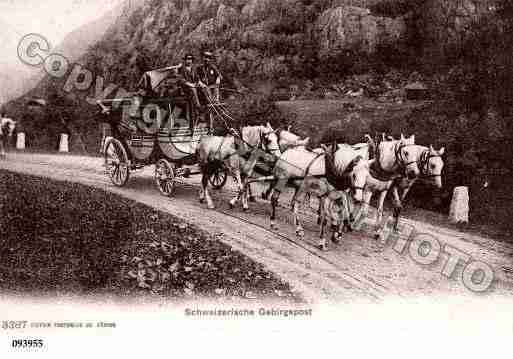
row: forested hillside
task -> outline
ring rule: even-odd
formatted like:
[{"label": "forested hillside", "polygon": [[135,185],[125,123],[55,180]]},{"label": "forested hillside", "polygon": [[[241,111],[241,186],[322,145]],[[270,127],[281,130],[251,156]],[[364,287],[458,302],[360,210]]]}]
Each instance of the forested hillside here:
[{"label": "forested hillside", "polygon": [[[104,87],[109,83],[131,91],[144,70],[180,63],[184,52],[199,53],[206,49],[212,50],[225,77],[224,96],[236,96],[234,110],[241,118],[265,120],[264,115],[276,121],[300,121],[295,112],[277,113],[271,104],[273,100],[343,99],[348,95],[380,102],[383,108],[368,118],[360,105],[351,105],[338,115],[366,121],[367,125],[354,128],[361,130],[416,133],[419,143],[446,147],[446,176],[449,189],[456,184],[470,184],[479,196],[490,196],[479,187],[489,178],[499,194],[512,168],[511,155],[513,132],[511,107],[513,98],[513,5],[507,0],[276,0],[147,0],[121,14],[102,39],[91,46],[80,61],[88,69],[104,79]],[[63,91],[64,79],[57,81],[47,77],[30,93],[7,106],[7,110],[21,119],[28,133],[30,146],[55,149],[56,134],[62,130],[62,116],[83,139],[81,146],[71,146],[92,153],[97,151],[99,138],[93,107],[84,100],[85,96],[94,96],[94,84],[89,91]],[[421,82],[429,88],[432,102],[410,107],[405,99],[404,86],[412,82]],[[30,96],[44,97],[57,107],[36,113],[24,105]],[[409,110],[387,118],[387,107],[406,105]],[[348,123],[342,118],[325,118],[330,122]],[[317,133],[330,126],[320,123]]]}]

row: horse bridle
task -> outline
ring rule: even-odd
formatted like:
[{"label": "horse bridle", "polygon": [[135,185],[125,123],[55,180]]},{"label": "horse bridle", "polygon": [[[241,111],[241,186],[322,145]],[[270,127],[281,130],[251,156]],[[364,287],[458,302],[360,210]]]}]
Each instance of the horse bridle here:
[{"label": "horse bridle", "polygon": [[413,144],[411,144],[397,143],[394,148],[395,156],[395,163],[401,165],[403,169],[406,169],[409,165],[417,163],[419,161],[414,161],[406,162],[402,154],[402,149],[409,146],[416,146]]},{"label": "horse bridle", "polygon": [[260,144],[263,150],[268,153],[273,154],[272,152],[280,151],[279,145],[278,144],[276,148],[269,148],[266,143],[267,141],[267,137],[273,133],[276,134],[276,131],[275,130],[268,132],[264,133],[262,130],[260,133]]},{"label": "horse bridle", "polygon": [[433,155],[429,149],[425,149],[422,153],[418,162],[418,165],[422,176],[427,178],[436,177],[441,177],[441,174],[429,174],[429,161],[431,158],[440,157],[441,159],[441,155]]}]

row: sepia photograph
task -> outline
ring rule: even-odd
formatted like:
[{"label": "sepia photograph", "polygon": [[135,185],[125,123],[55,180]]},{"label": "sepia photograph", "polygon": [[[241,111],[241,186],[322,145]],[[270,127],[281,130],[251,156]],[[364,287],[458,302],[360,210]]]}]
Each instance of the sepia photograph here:
[{"label": "sepia photograph", "polygon": [[353,357],[497,357],[507,355],[513,335],[513,6],[511,0],[0,0],[0,356],[9,358],[17,355],[53,357],[88,357],[164,355],[174,357],[348,356]]}]

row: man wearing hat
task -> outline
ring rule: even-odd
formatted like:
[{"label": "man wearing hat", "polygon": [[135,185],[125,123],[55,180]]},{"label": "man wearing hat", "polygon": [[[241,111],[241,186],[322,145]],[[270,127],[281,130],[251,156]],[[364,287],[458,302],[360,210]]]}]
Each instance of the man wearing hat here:
[{"label": "man wearing hat", "polygon": [[213,61],[214,57],[212,52],[206,51],[203,54],[203,65],[199,69],[199,84],[204,88],[207,93],[214,101],[219,102],[219,88],[222,77],[218,69],[215,65]]},{"label": "man wearing hat", "polygon": [[178,72],[180,79],[180,83],[184,92],[189,98],[197,111],[200,107],[200,104],[197,91],[198,76],[193,66],[193,61],[194,59],[192,54],[186,54],[184,58],[184,64],[179,68]]}]

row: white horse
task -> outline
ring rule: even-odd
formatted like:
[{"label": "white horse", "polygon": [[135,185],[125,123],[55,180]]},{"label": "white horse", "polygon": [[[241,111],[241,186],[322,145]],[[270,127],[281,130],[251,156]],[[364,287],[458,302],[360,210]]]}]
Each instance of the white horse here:
[{"label": "white horse", "polygon": [[[377,217],[376,215],[375,237],[379,237],[381,232],[380,225],[382,220],[384,200],[395,179],[405,176],[411,179],[416,178],[420,173],[418,165],[421,149],[414,144],[415,136],[413,135],[409,138],[405,138],[401,133],[401,139],[392,141],[383,141],[377,147],[376,158],[365,161],[368,172],[364,187],[363,200],[360,215],[367,216],[371,198],[374,193],[379,193]],[[346,224],[353,222],[352,210],[348,202],[349,209],[343,213],[350,215],[340,220],[350,231],[352,226]],[[325,215],[321,216],[323,205],[321,202],[318,211],[320,224],[325,219]],[[400,200],[397,198],[394,202],[394,207],[401,207]],[[368,147],[376,148],[375,144],[371,142]],[[366,136],[367,140],[371,137]]]},{"label": "white horse", "polygon": [[[369,160],[371,153],[375,155],[376,148],[375,143],[370,136],[367,134],[363,137],[367,142],[358,143],[350,146],[364,160]],[[347,194],[340,193],[338,197],[336,196],[343,205],[342,209],[347,215],[343,217],[344,219],[343,223],[345,228],[351,231],[350,221],[352,220],[351,205],[351,201],[346,200]],[[321,198],[317,212],[318,216],[318,224],[322,225],[326,219],[328,208],[336,208],[336,212],[340,213],[339,203],[331,201],[324,206],[323,202],[323,198]],[[317,153],[325,153],[327,148],[326,145],[320,145],[322,146],[311,151]],[[347,146],[347,144],[338,144],[338,149],[342,146]],[[307,194],[305,203],[311,200]],[[336,215],[334,212],[331,216],[334,218]],[[324,230],[321,226],[321,232]],[[337,234],[340,235],[341,231]],[[333,219],[332,221],[337,222]]]},{"label": "white horse", "polygon": [[[309,151],[302,147],[287,149],[278,160],[273,170],[273,176],[255,180],[272,180],[271,187],[273,189],[271,199],[272,210],[270,218],[272,228],[276,228],[276,208],[278,204],[280,194],[284,187],[291,187],[295,189],[291,204],[297,236],[304,237],[304,231],[298,217],[298,204],[304,202],[300,199],[307,194],[312,194],[320,198],[326,197],[341,190],[351,189],[353,198],[357,203],[362,200],[365,181],[368,175],[368,170],[362,158],[349,146],[332,147],[332,150],[319,153]],[[318,246],[322,249],[326,249],[326,243],[322,234]]]},{"label": "white horse", "polygon": [[[295,134],[290,131],[291,125],[286,130],[282,130],[278,132],[278,141],[280,149],[282,153],[289,149],[294,148],[301,148],[305,149],[311,139],[308,137],[301,139],[301,137]],[[261,199],[268,200],[273,191],[273,186],[271,185],[266,190],[261,193]],[[267,175],[271,175],[271,171],[259,171],[257,166],[256,168],[255,168],[260,175],[266,176]],[[253,197],[250,184],[248,182],[248,189],[250,196],[250,202]],[[317,148],[314,152],[321,153],[317,151],[325,151]]]},{"label": "white horse", "polygon": [[399,206],[394,209],[394,230],[397,231],[400,213],[406,196],[414,183],[419,179],[433,185],[438,189],[442,188],[442,172],[444,165],[442,157],[445,151],[444,146],[437,151],[430,144],[429,148],[421,145],[422,151],[418,161],[418,165],[420,170],[420,174],[418,178],[410,179],[403,177],[396,179],[393,184],[394,195],[399,199]]},{"label": "white horse", "polygon": [[[245,175],[243,179],[243,184],[246,189],[249,202],[255,202],[255,198],[251,189],[251,185],[248,181],[253,174],[253,171],[262,176],[270,175],[275,162],[279,158],[274,151],[275,156],[274,156],[265,161],[258,161],[253,165],[251,162],[245,169]],[[291,132],[290,131],[290,126],[286,129],[277,129],[275,132],[278,137],[278,144],[281,153],[288,149],[298,147],[304,147],[309,143],[309,138],[302,139],[297,135]],[[239,199],[239,196],[235,196],[230,202],[230,207],[233,208]],[[245,159],[249,159],[252,153],[250,152],[243,156]],[[264,194],[271,190],[269,189]],[[266,199],[263,195],[262,198]],[[271,160],[274,158],[274,161]]]},{"label": "white horse", "polygon": [[[420,173],[418,163],[422,150],[421,146],[414,145],[415,137],[413,134],[410,138],[404,138],[403,134],[399,140],[381,142],[377,147],[377,157],[368,161],[369,173],[365,187],[363,206],[361,215],[367,216],[371,199],[374,193],[379,193],[375,230],[375,237],[380,239],[381,233],[381,225],[383,214],[383,206],[385,198],[395,179],[405,177],[412,179],[417,178]],[[394,208],[401,208],[401,202],[394,189],[394,200],[393,202]]]},{"label": "white horse", "polygon": [[9,118],[2,117],[0,121],[0,157],[4,159],[6,155],[5,148],[7,144],[7,138],[12,136],[13,133],[17,122]]},{"label": "white horse", "polygon": [[[441,173],[444,166],[444,164],[442,157],[445,151],[444,147],[437,151],[430,144],[430,147],[420,146],[418,147],[421,152],[417,162],[420,173],[419,177],[413,179],[403,176],[394,179],[391,185],[393,195],[395,200],[394,215],[394,230],[397,230],[399,217],[403,202],[412,185],[419,179],[434,185],[437,189],[442,187]],[[396,140],[391,136],[386,136],[383,132],[382,137],[382,142]],[[369,146],[377,146],[369,136]],[[414,144],[414,136],[408,140],[410,144]],[[398,191],[402,191],[400,195]]]},{"label": "white horse", "polygon": [[220,166],[224,166],[233,177],[238,187],[238,194],[229,202],[232,206],[241,197],[244,211],[248,209],[247,198],[247,192],[244,184],[249,173],[253,172],[252,155],[255,151],[259,151],[258,156],[260,159],[264,156],[264,162],[268,162],[273,163],[281,154],[278,143],[278,136],[269,123],[265,126],[248,126],[242,128],[240,136],[205,136],[200,139],[196,151],[197,156],[202,175],[202,181],[200,193],[200,202],[206,201],[209,209],[215,208],[208,190],[208,179],[213,172]]}]

